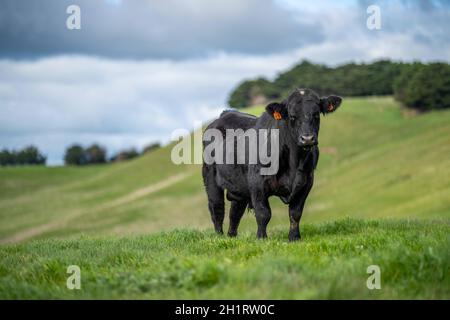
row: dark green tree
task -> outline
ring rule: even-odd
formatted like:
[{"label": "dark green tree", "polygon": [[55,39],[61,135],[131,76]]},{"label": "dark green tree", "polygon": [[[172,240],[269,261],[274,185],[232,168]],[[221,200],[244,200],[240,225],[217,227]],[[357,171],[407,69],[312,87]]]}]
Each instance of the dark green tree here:
[{"label": "dark green tree", "polygon": [[4,166],[11,165],[45,165],[46,161],[46,157],[39,151],[37,147],[33,146],[28,146],[18,151],[3,149],[0,153],[0,165]]},{"label": "dark green tree", "polygon": [[159,149],[161,147],[160,143],[156,142],[152,143],[144,147],[142,152],[143,154],[149,152]]},{"label": "dark green tree", "polygon": [[17,164],[28,165],[26,164],[33,165],[41,165],[46,163],[46,157],[42,154],[39,151],[35,146],[28,146],[23,149],[17,152],[16,155],[16,160]]},{"label": "dark green tree", "polygon": [[404,74],[395,82],[395,97],[409,107],[424,111],[435,109],[441,109],[450,108],[450,65],[443,63],[433,63],[426,65],[417,65],[406,70]]},{"label": "dark green tree", "polygon": [[448,91],[448,71],[449,65],[445,63],[435,63],[429,64],[417,63],[400,63],[387,60],[380,60],[368,64],[349,63],[334,67],[330,67],[318,64],[314,64],[308,61],[303,61],[292,68],[279,74],[272,83],[264,78],[243,81],[230,95],[229,105],[236,108],[242,108],[252,105],[257,101],[281,99],[287,96],[296,88],[311,88],[321,95],[336,94],[346,96],[395,95],[395,98],[407,106],[424,110],[447,108],[449,96]]},{"label": "dark green tree", "polygon": [[66,149],[65,155],[64,157],[64,161],[66,165],[83,165],[87,164],[87,157],[85,151],[82,146],[75,144]]},{"label": "dark green tree", "polygon": [[254,80],[248,80],[243,82],[237,86],[235,90],[233,90],[228,100],[229,105],[235,108],[243,108],[249,105],[254,104],[263,103],[273,99],[278,98],[279,94],[271,82],[264,78],[258,78]]},{"label": "dark green tree", "polygon": [[96,144],[93,144],[85,150],[87,161],[90,164],[99,164],[106,163],[106,149]]},{"label": "dark green tree", "polygon": [[113,162],[119,162],[129,160],[138,157],[139,155],[138,151],[134,148],[130,148],[132,149],[120,151],[112,157],[111,157],[110,161]]},{"label": "dark green tree", "polygon": [[408,94],[409,94],[408,90],[408,86],[410,82],[413,77],[418,71],[424,67],[423,63],[417,62],[412,63],[404,65],[398,77],[396,77],[393,83],[393,89],[394,97],[401,102],[405,103]]},{"label": "dark green tree", "polygon": [[14,165],[16,164],[16,157],[14,153],[6,149],[2,149],[4,150],[0,151],[0,164],[1,166]]}]

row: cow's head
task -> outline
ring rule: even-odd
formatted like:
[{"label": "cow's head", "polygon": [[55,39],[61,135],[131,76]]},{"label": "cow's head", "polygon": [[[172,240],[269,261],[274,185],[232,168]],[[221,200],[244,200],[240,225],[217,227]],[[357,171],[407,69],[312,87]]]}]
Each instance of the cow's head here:
[{"label": "cow's head", "polygon": [[271,103],[266,107],[266,111],[277,120],[286,121],[290,135],[299,146],[307,148],[318,144],[318,136],[320,124],[320,114],[326,114],[334,112],[340,105],[343,98],[333,95],[326,97],[320,97],[313,91],[309,89],[296,89],[287,99],[280,103]]}]

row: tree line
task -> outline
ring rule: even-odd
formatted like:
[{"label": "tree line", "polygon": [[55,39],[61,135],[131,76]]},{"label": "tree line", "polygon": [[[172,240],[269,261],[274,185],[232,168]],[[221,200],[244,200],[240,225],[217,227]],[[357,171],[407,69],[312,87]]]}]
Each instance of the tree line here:
[{"label": "tree line", "polygon": [[45,165],[47,158],[39,151],[37,147],[33,146],[28,146],[20,150],[12,150],[4,149],[0,151],[0,166],[5,166],[26,165]]},{"label": "tree line", "polygon": [[136,148],[132,148],[120,151],[115,154],[109,158],[107,156],[107,149],[97,144],[94,144],[90,146],[85,148],[78,144],[73,144],[67,148],[64,157],[64,163],[67,165],[77,165],[102,164],[110,162],[119,162],[129,160],[137,157],[146,153],[160,148],[160,143],[153,143],[148,145],[144,148],[142,152],[138,152]]},{"label": "tree line", "polygon": [[[79,165],[100,164],[130,160],[146,153],[160,148],[160,144],[156,142],[148,145],[140,152],[135,148],[126,149],[118,152],[108,159],[107,154],[107,149],[97,144],[93,144],[90,146],[85,148],[78,144],[74,144],[68,147],[65,152],[64,159],[65,165]],[[47,158],[36,146],[28,146],[20,150],[12,150],[4,149],[0,151],[0,166],[38,165],[45,165]]]},{"label": "tree line", "polygon": [[439,109],[450,108],[450,64],[437,62],[426,64],[418,62],[411,63],[393,62],[386,59],[367,64],[348,63],[335,67],[330,67],[320,64],[314,64],[308,61],[303,61],[287,71],[281,73],[272,81],[262,78],[247,80],[240,83],[231,93],[228,100],[230,106],[236,108],[244,108],[252,105],[266,103],[272,100],[279,100],[287,96],[297,87],[311,88],[320,95],[337,94],[347,96],[392,95],[405,106],[425,111],[433,109]]}]

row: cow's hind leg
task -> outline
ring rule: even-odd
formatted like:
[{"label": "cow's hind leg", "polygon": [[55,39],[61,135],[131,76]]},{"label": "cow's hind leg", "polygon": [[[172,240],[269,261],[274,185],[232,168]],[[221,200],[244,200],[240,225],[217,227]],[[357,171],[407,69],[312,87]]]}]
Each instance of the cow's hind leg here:
[{"label": "cow's hind leg", "polygon": [[211,216],[212,221],[214,225],[215,231],[220,234],[223,234],[223,225],[225,208],[224,197],[224,193],[223,189],[218,186],[215,180],[214,175],[214,168],[208,165],[204,165],[203,170],[203,175],[208,201],[208,205]]},{"label": "cow's hind leg", "polygon": [[233,237],[237,236],[237,232],[240,221],[244,213],[247,206],[247,201],[231,201],[230,216],[230,223],[228,232],[228,236]]},{"label": "cow's hind leg", "polygon": [[212,221],[214,225],[215,231],[220,234],[223,234],[223,226],[225,206],[224,201],[224,191],[216,185],[207,187],[208,203],[209,209],[211,216]]}]

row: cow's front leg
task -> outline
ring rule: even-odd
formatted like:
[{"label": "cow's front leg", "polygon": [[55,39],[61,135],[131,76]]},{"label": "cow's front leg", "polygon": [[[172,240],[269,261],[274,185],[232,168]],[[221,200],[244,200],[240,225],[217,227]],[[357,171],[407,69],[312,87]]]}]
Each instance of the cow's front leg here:
[{"label": "cow's front leg", "polygon": [[305,202],[308,195],[312,187],[313,183],[312,177],[310,178],[304,187],[301,191],[297,196],[293,198],[289,204],[289,212],[290,224],[289,237],[289,241],[293,241],[300,240],[301,236],[299,226],[302,215]]},{"label": "cow's front leg", "polygon": [[269,203],[268,198],[260,193],[255,193],[252,197],[252,203],[254,207],[257,224],[258,228],[257,233],[257,237],[261,239],[267,237],[267,226],[271,218],[271,211]]},{"label": "cow's front leg", "polygon": [[294,205],[290,204],[289,207],[290,228],[289,233],[289,241],[293,241],[300,240],[301,237],[300,232],[299,225],[302,214],[303,208],[297,205]]},{"label": "cow's front leg", "polygon": [[245,201],[232,201],[231,204],[230,212],[229,216],[230,220],[228,235],[228,236],[233,237],[237,236],[238,226],[247,206],[247,202]]}]

